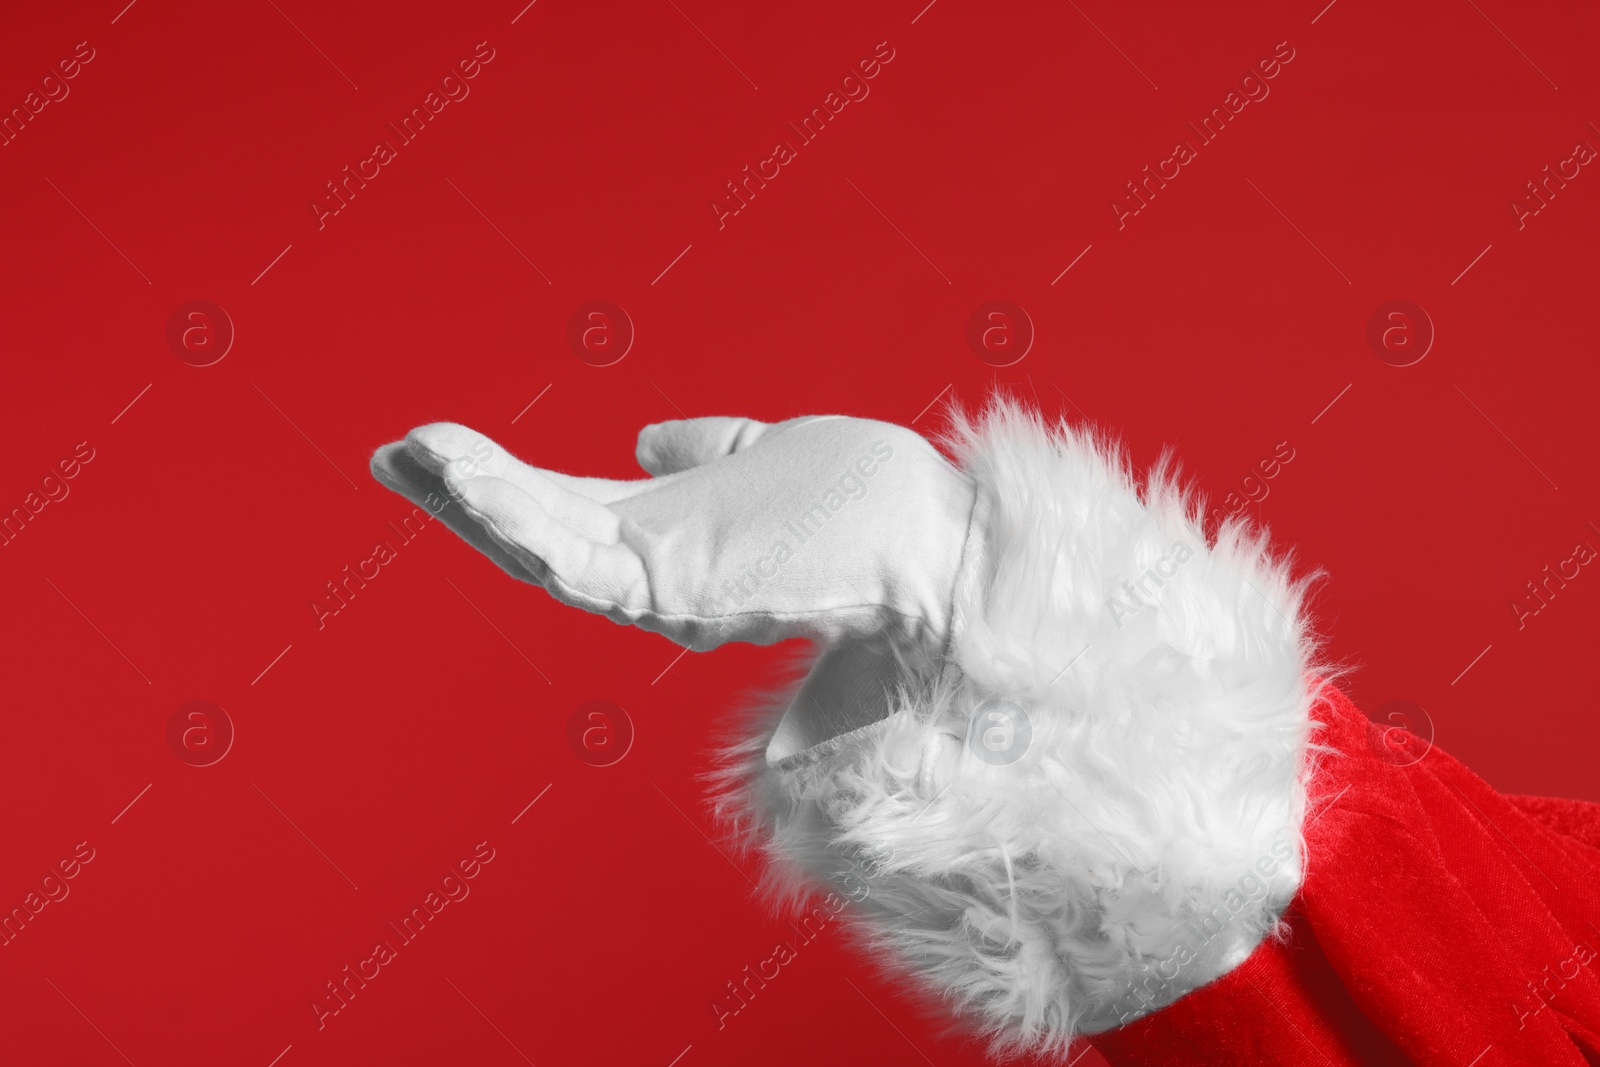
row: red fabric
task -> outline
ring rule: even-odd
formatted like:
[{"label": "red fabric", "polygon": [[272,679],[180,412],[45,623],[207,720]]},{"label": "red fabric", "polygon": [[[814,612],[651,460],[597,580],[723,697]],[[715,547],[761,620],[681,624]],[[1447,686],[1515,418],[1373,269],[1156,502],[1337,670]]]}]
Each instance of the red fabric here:
[{"label": "red fabric", "polygon": [[1436,747],[1408,766],[1386,758],[1373,726],[1344,695],[1332,691],[1317,709],[1318,741],[1339,751],[1324,758],[1314,779],[1307,839],[1308,875],[1286,917],[1293,936],[1265,943],[1237,970],[1166,1007],[1092,1042],[1113,1065],[1263,1064],[1316,1067],[1410,1063],[1456,1067],[1600,1065],[1600,805],[1558,799],[1501,795]]}]

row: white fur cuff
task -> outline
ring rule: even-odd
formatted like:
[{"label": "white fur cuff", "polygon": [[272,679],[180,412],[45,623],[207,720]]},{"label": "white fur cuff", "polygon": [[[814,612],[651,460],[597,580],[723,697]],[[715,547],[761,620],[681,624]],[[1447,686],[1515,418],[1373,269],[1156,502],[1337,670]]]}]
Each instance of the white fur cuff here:
[{"label": "white fur cuff", "polygon": [[[1113,445],[1063,423],[1052,428],[1011,402],[997,401],[974,423],[959,415],[949,445],[979,491],[979,510],[956,590],[951,645],[940,663],[865,644],[827,651],[783,717],[768,713],[727,753],[717,805],[769,859],[764,886],[774,898],[793,903],[826,886],[855,902],[851,927],[886,965],[953,1003],[1002,1050],[1063,1051],[1076,1033],[1097,1033],[1155,1009],[1234,968],[1270,932],[1299,885],[1315,645],[1300,611],[1304,588],[1268,550],[1265,536],[1232,521],[1207,541],[1199,504],[1183,496],[1165,459],[1140,486]],[[840,733],[795,726],[819,706],[850,726],[876,698],[877,720]]]}]

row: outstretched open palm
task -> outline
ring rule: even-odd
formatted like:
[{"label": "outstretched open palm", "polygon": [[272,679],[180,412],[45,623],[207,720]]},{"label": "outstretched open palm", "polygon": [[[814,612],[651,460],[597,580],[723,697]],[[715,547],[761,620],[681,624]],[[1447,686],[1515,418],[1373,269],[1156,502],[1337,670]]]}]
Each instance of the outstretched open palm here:
[{"label": "outstretched open palm", "polygon": [[656,632],[698,651],[736,640],[764,644],[799,635],[828,644],[842,637],[888,632],[918,641],[941,642],[947,629],[952,591],[974,504],[975,486],[918,433],[888,423],[838,416],[813,416],[771,424],[740,418],[713,417],[654,424],[639,432],[636,456],[651,478],[623,480],[578,477],[525,464],[484,435],[458,424],[433,422],[376,451],[370,467],[381,483],[438,513],[453,530],[515,577],[539,585],[562,602]]}]

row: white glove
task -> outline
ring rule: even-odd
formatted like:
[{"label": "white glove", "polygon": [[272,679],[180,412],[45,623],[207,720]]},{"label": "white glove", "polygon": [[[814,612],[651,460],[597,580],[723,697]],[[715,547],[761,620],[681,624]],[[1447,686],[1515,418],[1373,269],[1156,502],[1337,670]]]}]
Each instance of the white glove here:
[{"label": "white glove", "polygon": [[638,436],[636,459],[654,477],[632,481],[576,477],[527,465],[484,436],[456,423],[427,424],[375,452],[370,467],[379,482],[437,513],[457,533],[515,577],[540,585],[560,601],[659,633],[697,651],[735,640],[763,644],[801,635],[823,644],[878,634],[938,651],[949,635],[953,591],[974,511],[976,486],[917,433],[889,423],[839,416],[817,416],[770,424],[747,419],[712,417],[648,425]]}]

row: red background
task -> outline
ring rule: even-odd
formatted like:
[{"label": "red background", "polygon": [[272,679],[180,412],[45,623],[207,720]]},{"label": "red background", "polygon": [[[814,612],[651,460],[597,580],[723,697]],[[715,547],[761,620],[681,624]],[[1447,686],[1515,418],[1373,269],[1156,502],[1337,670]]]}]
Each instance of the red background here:
[{"label": "red background", "polygon": [[[19,507],[79,441],[95,456],[0,552],[6,699],[0,906],[14,908],[82,840],[96,856],[0,955],[0,1060],[22,1063],[519,1063],[980,1062],[979,1046],[932,1023],[829,932],[720,1029],[710,1003],[786,930],[754,905],[743,870],[711,846],[698,781],[719,721],[778,670],[784,650],[735,646],[705,656],[568,609],[504,575],[437,523],[403,548],[388,527],[410,509],[365,473],[370,450],[426,420],[461,420],[551,468],[630,478],[636,428],[679,415],[849,413],[936,428],[940,394],[974,403],[995,383],[1121,433],[1141,465],[1172,445],[1202,489],[1220,498],[1286,440],[1295,452],[1251,510],[1328,579],[1315,606],[1362,707],[1414,700],[1447,748],[1502,790],[1600,798],[1591,679],[1600,587],[1592,563],[1519,627],[1512,599],[1581,541],[1600,549],[1593,411],[1600,178],[1587,167],[1519,230],[1510,200],[1582,141],[1599,146],[1594,9],[1504,3],[1149,5],[822,4],[784,12],[694,0],[606,7],[555,1],[330,9],[301,1],[111,3],[10,7],[0,37],[0,106],[10,112],[84,39],[96,56],[0,153],[5,224],[0,508]],[[482,840],[497,851],[470,889],[320,1031],[309,1003]],[[719,231],[710,201],[884,40],[895,52],[857,101]],[[309,203],[484,40],[496,51],[469,89],[320,230]],[[1024,306],[1038,335],[1023,361],[997,371],[966,346],[967,318],[990,298]],[[565,741],[571,710],[600,697],[626,708],[638,735],[622,763],[588,767]],[[625,307],[638,337],[621,363],[597,369],[568,350],[566,319],[591,298]],[[1366,343],[1368,316],[1394,298],[1425,307],[1438,337],[1421,363],[1395,368]],[[197,698],[226,708],[238,737],[221,763],[187,766],[166,742],[173,709]],[[194,368],[167,346],[167,318],[192,298],[224,307],[238,334],[224,360]],[[1188,130],[1283,40],[1296,56],[1209,146]],[[1200,155],[1119,230],[1109,201],[1182,138]],[[400,556],[319,630],[311,601],[382,539]]]}]

